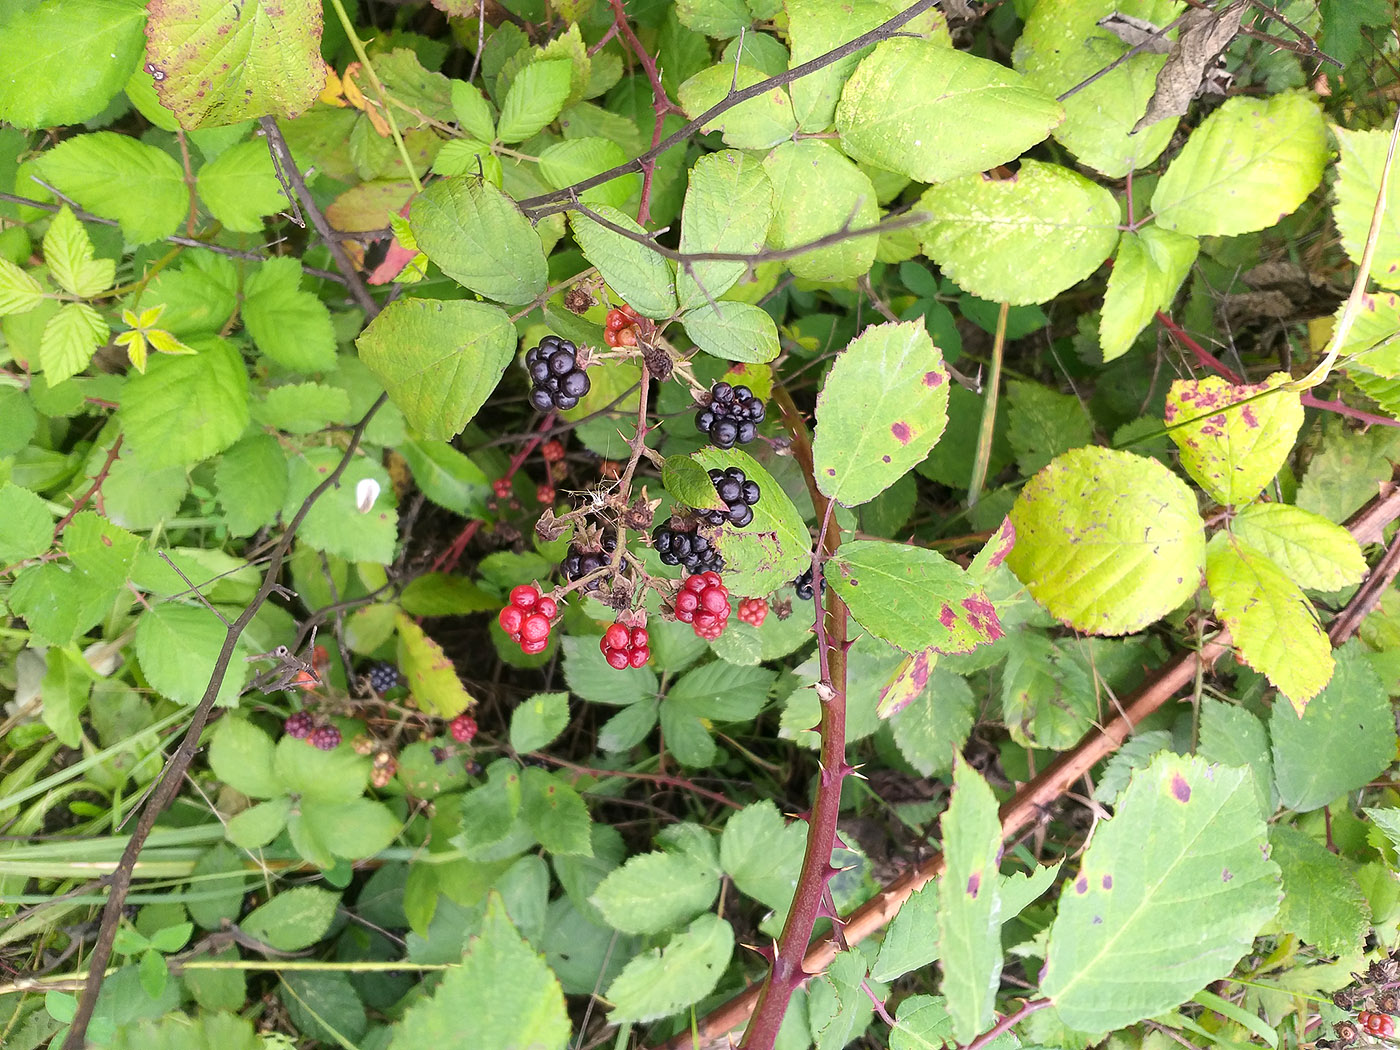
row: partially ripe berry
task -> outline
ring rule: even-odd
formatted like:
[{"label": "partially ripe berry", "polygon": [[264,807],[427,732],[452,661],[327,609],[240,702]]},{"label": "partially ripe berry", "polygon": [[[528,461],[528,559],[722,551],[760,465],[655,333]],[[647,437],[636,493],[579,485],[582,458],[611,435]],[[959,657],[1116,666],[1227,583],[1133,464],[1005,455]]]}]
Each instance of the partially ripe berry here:
[{"label": "partially ripe berry", "polygon": [[542,652],[547,647],[553,619],[559,610],[553,597],[541,596],[539,589],[531,585],[521,585],[512,589],[509,602],[498,615],[498,622],[507,635],[514,641],[520,644],[524,653],[531,654]]},{"label": "partially ripe berry", "polygon": [[306,739],[314,729],[314,720],[308,712],[302,711],[291,715],[284,721],[284,730],[287,735],[297,739]]},{"label": "partially ripe berry", "polygon": [[511,481],[505,478],[497,478],[492,483],[493,492],[498,499],[506,499],[510,497],[512,493],[512,486]]},{"label": "partially ripe berry", "polygon": [[540,595],[538,589],[530,585],[521,585],[512,589],[509,596],[510,603],[522,609],[530,609],[538,602]]},{"label": "partially ripe berry", "polygon": [[478,727],[474,719],[469,714],[463,713],[453,718],[449,725],[450,734],[456,742],[464,744],[469,743],[477,733]]},{"label": "partially ripe berry", "polygon": [[639,668],[649,660],[649,636],[645,628],[639,626],[629,627],[621,622],[610,625],[600,640],[600,648],[607,663],[615,669],[620,670],[630,667]]},{"label": "partially ripe berry", "polygon": [[745,598],[740,601],[737,615],[742,622],[747,623],[756,628],[763,623],[769,610],[768,602],[762,598]]},{"label": "partially ripe berry", "polygon": [[541,446],[541,454],[544,460],[548,463],[555,463],[564,459],[565,455],[565,449],[562,443],[557,439],[550,439]]},{"label": "partially ripe berry", "polygon": [[708,571],[687,577],[673,603],[674,612],[677,620],[690,624],[697,635],[711,642],[720,636],[726,626],[730,612],[728,593],[717,573]]},{"label": "partially ripe berry", "polygon": [[322,751],[331,751],[338,747],[342,738],[340,729],[333,725],[327,724],[315,728],[308,737],[308,743]]}]

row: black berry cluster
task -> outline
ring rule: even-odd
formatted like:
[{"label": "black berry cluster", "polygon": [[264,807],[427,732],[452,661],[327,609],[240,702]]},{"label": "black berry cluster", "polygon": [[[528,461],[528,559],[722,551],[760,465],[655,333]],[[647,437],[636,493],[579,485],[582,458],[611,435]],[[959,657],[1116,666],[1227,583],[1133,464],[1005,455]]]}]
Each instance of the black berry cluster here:
[{"label": "black berry cluster", "polygon": [[[610,561],[610,557],[617,547],[617,538],[615,530],[609,529],[602,533],[601,542],[602,549],[589,551],[571,544],[562,565],[565,576],[571,581],[580,579],[600,569]],[[584,588],[587,590],[596,590],[601,580],[595,580]]]},{"label": "black berry cluster", "polygon": [[551,335],[544,338],[538,346],[527,352],[525,360],[533,384],[529,399],[532,406],[543,413],[552,409],[566,410],[575,407],[590,388],[590,381],[585,371],[577,366],[577,347],[573,342]]},{"label": "black berry cluster", "polygon": [[753,519],[752,506],[758,502],[761,494],[758,483],[746,477],[745,472],[735,466],[724,470],[712,469],[708,473],[722,502],[726,504],[726,510],[703,510],[698,513],[707,524],[716,526],[728,523],[738,528],[746,527]]},{"label": "black berry cluster", "polygon": [[743,385],[734,386],[721,380],[712,387],[710,404],[701,408],[695,418],[697,428],[708,437],[715,446],[722,449],[732,448],[736,443],[745,444],[755,440],[757,424],[763,421],[765,414],[765,401],[754,396],[749,388]]},{"label": "black berry cluster", "polygon": [[707,538],[697,532],[682,531],[663,524],[657,526],[652,535],[652,543],[663,563],[669,565],[681,565],[691,574],[699,574],[707,571],[722,572],[725,564],[719,552]]},{"label": "black berry cluster", "polygon": [[[813,599],[815,594],[813,583],[813,574],[811,568],[807,568],[793,583],[797,598],[804,601],[809,601]],[[825,588],[825,582],[824,577],[820,582],[820,589],[824,594]]]},{"label": "black berry cluster", "polygon": [[381,661],[372,665],[368,672],[368,682],[375,693],[382,695],[397,687],[400,681],[400,675],[396,666],[392,663]]}]

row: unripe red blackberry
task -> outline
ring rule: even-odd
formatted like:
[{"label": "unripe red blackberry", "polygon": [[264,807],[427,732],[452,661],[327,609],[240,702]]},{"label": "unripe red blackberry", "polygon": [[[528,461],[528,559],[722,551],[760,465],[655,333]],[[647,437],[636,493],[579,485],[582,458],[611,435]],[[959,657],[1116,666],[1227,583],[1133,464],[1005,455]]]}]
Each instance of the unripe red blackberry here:
[{"label": "unripe red blackberry", "polygon": [[297,739],[306,739],[312,732],[315,726],[314,720],[310,713],[305,711],[300,711],[289,716],[284,723],[284,730],[287,735]]},{"label": "unripe red blackberry", "polygon": [[342,738],[339,728],[331,724],[317,726],[310,734],[307,742],[321,751],[331,751],[340,745]]}]

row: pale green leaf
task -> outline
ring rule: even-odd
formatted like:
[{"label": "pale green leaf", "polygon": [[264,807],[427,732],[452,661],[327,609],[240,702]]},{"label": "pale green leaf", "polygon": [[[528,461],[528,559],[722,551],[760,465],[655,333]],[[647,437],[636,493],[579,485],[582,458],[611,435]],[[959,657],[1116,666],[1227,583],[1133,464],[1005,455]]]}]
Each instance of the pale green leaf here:
[{"label": "pale green leaf", "polygon": [[770,799],[748,805],[728,818],[720,839],[720,863],[740,891],[777,911],[784,912],[791,902],[805,849],[807,827],[805,821],[785,819]]},{"label": "pale green leaf", "polygon": [[1312,95],[1285,94],[1264,98],[1237,96],[1229,99],[1197,128],[1158,182],[1150,204],[1159,226],[1189,235],[1234,235],[1267,228],[1294,211],[1319,184],[1328,156],[1325,129],[1320,106]]},{"label": "pale green leaf", "polygon": [[39,361],[49,386],[53,386],[84,370],[110,333],[107,323],[93,307],[86,303],[70,303],[64,305],[46,324],[40,342]]},{"label": "pale green leaf", "polygon": [[43,555],[53,544],[53,516],[43,500],[33,492],[7,481],[0,488],[0,566],[6,566]]},{"label": "pale green leaf", "polygon": [[625,933],[652,934],[675,928],[687,922],[712,905],[718,893],[719,881],[716,874],[687,854],[680,852],[651,852],[634,856],[604,879],[590,898],[609,925]]},{"label": "pale green leaf", "polygon": [[1249,769],[1262,814],[1271,814],[1277,805],[1269,738],[1261,719],[1243,707],[1204,696],[1201,700],[1199,754],[1208,760],[1222,765],[1243,767]]},{"label": "pale green leaf", "polygon": [[230,230],[248,233],[262,232],[265,216],[274,214],[290,207],[274,167],[266,142],[260,138],[232,145],[198,170],[196,186],[199,197],[214,217]]},{"label": "pale green leaf", "polygon": [[51,277],[64,289],[79,297],[91,297],[111,287],[115,273],[115,261],[104,258],[96,260],[92,243],[86,231],[68,206],[64,205],[54,217],[44,237],[44,256]]},{"label": "pale green leaf", "polygon": [[[1289,705],[1275,702],[1270,713],[1269,726],[1275,779],[1282,804],[1299,812],[1318,809],[1363,786],[1382,773],[1395,759],[1397,741],[1393,712],[1382,681],[1370,664],[1361,643],[1353,640],[1336,651],[1336,671],[1328,685],[1310,701],[1300,717]],[[1295,651],[1295,659],[1304,660],[1307,656]]]},{"label": "pale green leaf", "polygon": [[519,754],[525,754],[542,749],[559,736],[568,725],[569,717],[568,692],[554,692],[536,694],[518,705],[511,714],[510,727],[510,739],[512,748]]},{"label": "pale green leaf", "polygon": [[[1180,14],[1178,0],[1040,0],[1031,12],[1013,50],[1012,63],[1036,86],[1055,97],[1076,86],[1080,89],[1062,101],[1065,117],[1051,134],[1084,164],[1113,179],[1150,165],[1168,145],[1179,119],[1167,118],[1135,133],[1133,129],[1156,89],[1156,78],[1167,57],[1144,50],[1124,60],[1131,46],[1099,23],[1106,17],[1119,12],[1164,27]],[[1175,31],[1166,40],[1174,42]]]},{"label": "pale green leaf", "polygon": [[[1111,361],[1125,353],[1157,311],[1167,309],[1195,259],[1200,245],[1195,239],[1152,225],[1123,233],[1105,293],[1099,328],[1100,343],[1105,361]],[[1152,126],[1158,127],[1171,122],[1165,121]]]},{"label": "pale green leaf", "polygon": [[239,792],[254,798],[273,798],[283,793],[273,768],[274,744],[268,734],[242,717],[230,715],[220,719],[211,738],[208,755],[210,768],[216,777]]},{"label": "pale green leaf", "polygon": [[[1064,111],[1053,97],[1003,65],[927,40],[896,38],[882,42],[860,64],[845,85],[835,117],[843,151],[851,157],[926,182],[942,182],[982,172],[1017,157],[1044,138],[1063,117]],[[919,84],[918,92],[907,91],[910,84]],[[972,125],[979,133],[967,134]]]},{"label": "pale green leaf", "polygon": [[1036,600],[1057,617],[1079,630],[1100,634],[1127,634],[1141,629],[1177,607],[1198,588],[1205,561],[1203,526],[1192,491],[1160,462],[1121,451],[1087,447],[1060,456],[1025,485],[1009,515],[1017,538],[1006,562]]},{"label": "pale green leaf", "polygon": [[198,354],[191,356],[162,356],[152,359],[145,374],[128,377],[119,413],[129,447],[139,454],[147,469],[171,466],[190,467],[226,449],[241,436],[249,421],[248,374],[240,354],[231,343],[216,337],[191,341]]},{"label": "pale green leaf", "polygon": [[452,80],[450,87],[452,108],[459,127],[473,139],[488,143],[495,138],[494,126],[490,105],[479,89],[463,80]]},{"label": "pale green leaf", "polygon": [[174,114],[185,129],[227,125],[267,114],[294,118],[311,106],[324,86],[327,66],[321,59],[322,12],[318,0],[247,0],[239,5],[217,0],[189,0],[180,4],[165,4],[152,14],[147,29],[146,72],[153,76],[161,103]]},{"label": "pale green leaf", "polygon": [[[1170,436],[1181,452],[1182,467],[1215,501],[1232,506],[1254,501],[1287,460],[1304,419],[1299,393],[1277,389],[1292,380],[1288,373],[1277,371],[1258,384],[1236,386],[1215,375],[1202,380],[1175,380],[1168,393],[1164,416]],[[1230,407],[1247,400],[1237,411]]]},{"label": "pale green leaf", "polygon": [[941,436],[947,423],[948,377],[942,354],[919,321],[905,323],[888,323],[867,327],[838,357],[827,374],[816,403],[816,428],[812,451],[816,484],[823,494],[848,507],[869,502],[925,458]]},{"label": "pale green leaf", "polygon": [[283,952],[299,951],[316,943],[328,932],[340,902],[339,893],[312,886],[298,886],[281,892],[243,918],[239,924],[244,933]]},{"label": "pale green leaf", "polygon": [[287,483],[287,459],[278,441],[273,435],[257,434],[243,439],[228,450],[220,459],[215,471],[215,483],[225,522],[231,534],[240,537],[252,535],[260,528],[271,523],[284,505]]},{"label": "pale green leaf", "polygon": [[844,543],[825,567],[825,578],[848,606],[853,617],[870,633],[911,654],[933,649],[943,653],[968,652],[1003,635],[994,606],[984,591],[959,566],[932,550],[892,542],[863,540]]},{"label": "pale green leaf", "polygon": [[1245,544],[1264,554],[1282,568],[1299,586],[1316,590],[1333,591],[1361,583],[1367,571],[1366,561],[1359,544],[1347,530],[1318,515],[1291,505],[1275,503],[1255,503],[1241,509],[1229,524],[1230,530]]},{"label": "pale green leaf", "polygon": [[395,841],[402,827],[400,820],[383,804],[367,798],[355,798],[342,801],[329,801],[308,798],[299,800],[298,812],[293,812],[288,822],[288,829],[300,851],[304,843],[312,843],[316,862],[325,867],[333,866],[333,858],[358,860],[374,856]]},{"label": "pale green leaf", "polygon": [[[629,159],[623,149],[613,141],[595,135],[566,139],[541,150],[539,165],[540,175],[552,189],[561,189],[623,164]],[[583,191],[578,198],[585,203],[599,203],[620,208],[641,189],[642,177],[638,172],[629,172]]]},{"label": "pale green leaf", "polygon": [[681,319],[687,334],[698,347],[713,356],[728,360],[753,363],[766,363],[777,357],[780,347],[777,326],[771,315],[760,307],[741,302],[721,301],[712,305],[702,305],[685,313]]},{"label": "pale green leaf", "polygon": [[[1111,819],[1098,825],[1075,881],[1065,887],[1051,932],[1041,988],[1066,1026],[1092,1032],[1127,1026],[1175,1007],[1215,979],[1228,975],[1278,906],[1278,867],[1265,856],[1265,826],[1244,770],[1211,766],[1200,759],[1164,754],[1134,776]],[[1190,922],[1183,922],[1182,901],[1190,901]]]},{"label": "pale green leaf", "polygon": [[[227,627],[210,611],[200,606],[165,603],[152,606],[141,615],[136,627],[135,652],[143,674],[152,689],[177,703],[192,705],[200,702],[211,679],[217,657],[226,639]],[[235,703],[249,674],[246,646],[241,642],[236,646],[218,691],[216,702],[225,707]]]},{"label": "pale green leaf", "polygon": [[497,127],[497,137],[504,143],[519,142],[535,134],[555,119],[568,99],[573,75],[573,63],[566,59],[545,59],[533,61],[515,76],[503,102]]},{"label": "pale green leaf", "polygon": [[230,818],[225,826],[225,833],[228,841],[242,849],[250,850],[259,849],[269,844],[285,829],[292,807],[292,799],[286,795],[253,805]]},{"label": "pale green leaf", "polygon": [[253,402],[251,409],[252,421],[261,426],[291,434],[312,434],[334,424],[350,422],[349,397],[342,388],[316,383],[288,383],[269,388],[261,400]]},{"label": "pale green leaf", "polygon": [[1371,909],[1351,870],[1350,862],[1294,827],[1279,823],[1270,830],[1270,857],[1281,867],[1284,895],[1278,918],[1280,925],[1325,955],[1337,956],[1359,951],[1370,924]]},{"label": "pale green leaf", "polygon": [[159,240],[175,232],[189,214],[190,196],[179,163],[166,152],[125,135],[108,132],[96,132],[73,137],[41,155],[36,165],[43,178],[85,210],[120,222],[125,238],[136,245]]},{"label": "pale green leaf", "polygon": [[[725,145],[740,149],[768,149],[790,138],[797,128],[786,87],[778,86],[726,110],[702,127],[704,132],[720,132]],[[720,63],[703,69],[687,79],[677,90],[677,99],[688,117],[696,119],[726,98],[732,89],[743,90],[768,79],[761,71],[750,66]]]},{"label": "pale green leaf", "polygon": [[1093,273],[1112,253],[1118,240],[1119,204],[1108,190],[1064,167],[1026,159],[1010,179],[985,178],[980,174],[965,175],[932,187],[921,197],[919,207],[933,218],[921,231],[924,252],[961,288],[984,299],[1020,305],[1045,302]]},{"label": "pale green leaf", "polygon": [[284,257],[267,260],[254,271],[245,283],[241,318],[260,351],[284,367],[300,372],[319,372],[334,368],[336,360],[336,339],[329,311],[323,302],[313,294],[301,289],[302,268],[295,258]]},{"label": "pale green leaf", "polygon": [[[641,315],[656,319],[668,318],[676,309],[675,281],[670,263],[643,244],[578,212],[571,212],[569,217],[575,238],[588,261],[598,269],[609,286]],[[609,223],[644,238],[649,236],[641,226],[617,209],[599,205],[594,211]]]},{"label": "pale green leaf", "polygon": [[1216,615],[1231,632],[1234,645],[1243,661],[1266,676],[1300,713],[1332,677],[1334,662],[1329,641],[1318,622],[1316,611],[1296,583],[1274,561],[1223,531],[1212,538],[1207,552],[1206,577]]},{"label": "pale green leaf", "polygon": [[701,1000],[714,989],[729,962],[733,951],[734,935],[729,923],[716,915],[706,914],[698,917],[684,930],[672,936],[664,947],[653,949],[634,958],[608,987],[605,999],[614,1005],[609,1017],[614,1022],[628,1020],[640,1022],[666,1017]]},{"label": "pale green leaf", "polygon": [[752,18],[743,0],[677,0],[675,14],[680,23],[694,32],[719,39],[728,39],[737,36],[750,25]]},{"label": "pale green leaf", "polygon": [[[1345,252],[1354,263],[1359,263],[1367,241],[1389,146],[1390,132],[1384,129],[1353,131],[1334,125],[1332,131],[1338,142],[1339,154],[1335,192],[1337,200],[1332,214]],[[1393,170],[1369,276],[1384,288],[1400,288],[1400,189]]]},{"label": "pale green leaf", "polygon": [[514,305],[529,303],[544,290],[548,276],[541,238],[514,203],[493,185],[468,175],[435,181],[413,200],[408,219],[418,247],[450,277],[467,288],[487,298]]},{"label": "pale green leaf", "polygon": [[462,300],[405,299],[392,301],[357,339],[360,357],[380,381],[410,424],[428,438],[450,439],[469,423],[496,385],[515,352],[516,332],[507,315],[496,306]]},{"label": "pale green leaf", "polygon": [[[1339,356],[1345,365],[1359,365],[1368,373],[1387,378],[1400,377],[1400,297],[1393,293],[1375,293],[1362,296],[1344,340],[1339,349]],[[1349,308],[1346,301],[1338,305],[1334,323],[1339,322],[1344,311]]]},{"label": "pale green leaf", "polygon": [[906,899],[890,924],[870,976],[875,980],[890,981],[936,960],[939,954],[939,928],[938,921],[939,891],[935,882],[930,881]]},{"label": "pale green leaf", "polygon": [[[879,214],[877,195],[869,177],[831,144],[817,138],[783,142],[762,162],[773,188],[777,209],[768,234],[768,247],[781,250],[792,249],[844,231],[876,227]],[[848,280],[870,271],[878,241],[877,235],[847,237],[837,242],[787,259],[783,263],[795,276],[810,280],[832,282]]]},{"label": "pale green leaf", "polygon": [[711,447],[696,452],[692,458],[707,470],[737,467],[759,485],[762,496],[753,508],[754,520],[741,529],[727,524],[719,528],[716,545],[726,561],[725,579],[732,592],[740,594],[765,594],[793,580],[811,560],[810,534],[802,517],[777,481],[755,460],[741,449],[721,450]]},{"label": "pale green leaf", "polygon": [[0,315],[25,313],[37,306],[44,299],[43,286],[31,275],[7,259],[0,258]]},{"label": "pale green leaf", "polygon": [[[709,252],[761,253],[775,210],[772,185],[759,160],[735,150],[723,150],[700,157],[689,171],[689,184],[682,212],[679,250],[686,253]],[[743,277],[748,267],[744,262],[696,261],[677,272],[676,285],[681,308],[687,310],[717,299]],[[753,358],[734,358],[722,353],[718,355],[733,360],[757,360]]]},{"label": "pale green leaf", "polygon": [[557,776],[537,768],[527,767],[522,770],[521,814],[542,847],[553,855],[592,855],[590,832],[591,826],[587,806],[577,791]]}]

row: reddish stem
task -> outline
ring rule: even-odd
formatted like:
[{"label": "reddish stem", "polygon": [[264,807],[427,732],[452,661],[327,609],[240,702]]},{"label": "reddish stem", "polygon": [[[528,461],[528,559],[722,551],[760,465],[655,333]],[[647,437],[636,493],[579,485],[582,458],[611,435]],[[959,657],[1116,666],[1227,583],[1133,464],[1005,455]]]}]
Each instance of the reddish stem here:
[{"label": "reddish stem", "polygon": [[[661,81],[655,60],[644,48],[627,21],[623,6],[623,0],[609,0],[614,13],[615,27],[639,61],[651,87],[653,98],[654,122],[651,149],[654,153],[662,138],[664,117],[670,112],[677,111],[677,107],[668,99]],[[650,196],[656,161],[654,156],[642,162],[643,183],[640,198],[638,221],[643,227],[648,226],[649,216]]]},{"label": "reddish stem", "polygon": [[118,456],[124,435],[118,435],[111,448],[103,465],[95,477],[92,486],[77,500],[72,508],[55,526],[53,533],[55,543],[64,530],[86,503],[99,492]]}]

